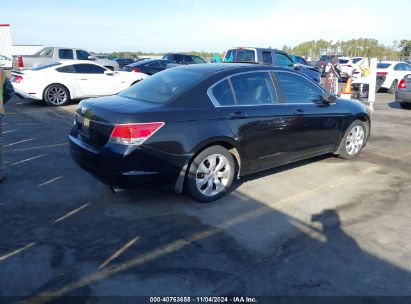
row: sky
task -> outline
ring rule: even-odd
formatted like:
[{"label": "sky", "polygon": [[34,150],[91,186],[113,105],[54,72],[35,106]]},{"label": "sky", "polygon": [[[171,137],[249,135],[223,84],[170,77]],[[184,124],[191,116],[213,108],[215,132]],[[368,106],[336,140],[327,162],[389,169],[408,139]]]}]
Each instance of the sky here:
[{"label": "sky", "polygon": [[320,39],[333,40],[346,40],[356,38],[374,38],[387,45],[391,45],[394,40],[411,39],[411,31],[408,20],[411,9],[411,0],[393,0],[389,2],[382,0],[311,1],[295,0],[218,0],[118,0],[114,1],[76,0],[65,1],[61,0],[20,0],[18,1],[2,1],[0,8],[0,24],[10,23],[13,44],[38,44],[48,46],[77,47],[96,52],[129,51],[157,52],[182,51],[215,51],[220,52],[234,46],[248,46],[281,48],[285,45],[294,46],[304,41]]}]

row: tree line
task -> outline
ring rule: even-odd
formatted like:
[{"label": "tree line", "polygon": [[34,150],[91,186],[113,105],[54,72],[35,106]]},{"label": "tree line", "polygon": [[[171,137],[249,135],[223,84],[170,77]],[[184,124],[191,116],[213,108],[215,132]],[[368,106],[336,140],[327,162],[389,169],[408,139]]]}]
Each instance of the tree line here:
[{"label": "tree line", "polygon": [[372,57],[376,57],[380,59],[390,60],[406,59],[411,57],[411,40],[396,40],[390,45],[385,45],[379,42],[378,40],[369,38],[361,38],[357,39],[352,39],[344,41],[339,41],[334,43],[323,39],[307,41],[299,44],[294,47],[284,45],[283,50],[291,54],[309,57],[313,59],[318,59],[321,54],[339,54],[349,56]]}]

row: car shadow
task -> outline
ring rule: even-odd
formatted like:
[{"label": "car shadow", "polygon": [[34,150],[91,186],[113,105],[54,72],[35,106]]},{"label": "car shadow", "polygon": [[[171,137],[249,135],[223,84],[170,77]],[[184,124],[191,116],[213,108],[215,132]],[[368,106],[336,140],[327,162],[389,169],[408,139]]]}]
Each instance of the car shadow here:
[{"label": "car shadow", "polygon": [[388,106],[393,109],[399,109],[403,110],[402,109],[400,105],[399,102],[395,101],[391,101],[393,102],[388,103]]}]

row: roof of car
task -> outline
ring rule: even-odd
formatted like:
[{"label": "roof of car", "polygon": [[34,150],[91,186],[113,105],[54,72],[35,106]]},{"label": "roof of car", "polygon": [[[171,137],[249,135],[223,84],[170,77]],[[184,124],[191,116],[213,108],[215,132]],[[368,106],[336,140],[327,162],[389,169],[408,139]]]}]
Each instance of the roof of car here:
[{"label": "roof of car", "polygon": [[214,63],[194,64],[177,67],[175,68],[189,70],[202,71],[205,73],[216,73],[221,71],[232,70],[246,70],[244,71],[251,70],[283,70],[290,71],[290,69],[285,68],[275,67],[271,65],[252,62],[248,63]]},{"label": "roof of car", "polygon": [[128,65],[130,66],[134,66],[146,64],[151,62],[160,61],[168,62],[168,60],[162,59],[157,59],[154,58],[150,59],[146,59],[134,62]]}]

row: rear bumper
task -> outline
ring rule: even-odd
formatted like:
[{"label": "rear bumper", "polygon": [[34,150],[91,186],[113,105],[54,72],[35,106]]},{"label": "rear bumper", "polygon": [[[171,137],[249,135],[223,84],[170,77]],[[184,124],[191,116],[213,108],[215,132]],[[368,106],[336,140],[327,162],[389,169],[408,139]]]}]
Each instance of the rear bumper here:
[{"label": "rear bumper", "polygon": [[397,102],[406,103],[411,103],[411,91],[407,91],[403,90],[400,89],[395,92],[395,99]]},{"label": "rear bumper", "polygon": [[98,151],[84,143],[74,135],[69,135],[69,142],[71,155],[73,159],[81,168],[90,173],[103,183],[112,186],[124,189],[141,188],[174,188],[183,168],[188,161],[190,157],[172,155],[143,146],[130,148],[131,147],[107,143],[102,149]]},{"label": "rear bumper", "polygon": [[24,99],[31,99],[40,100],[42,99],[36,96],[38,94],[29,94],[22,91],[18,89],[14,88],[15,94],[16,95],[21,98]]}]

